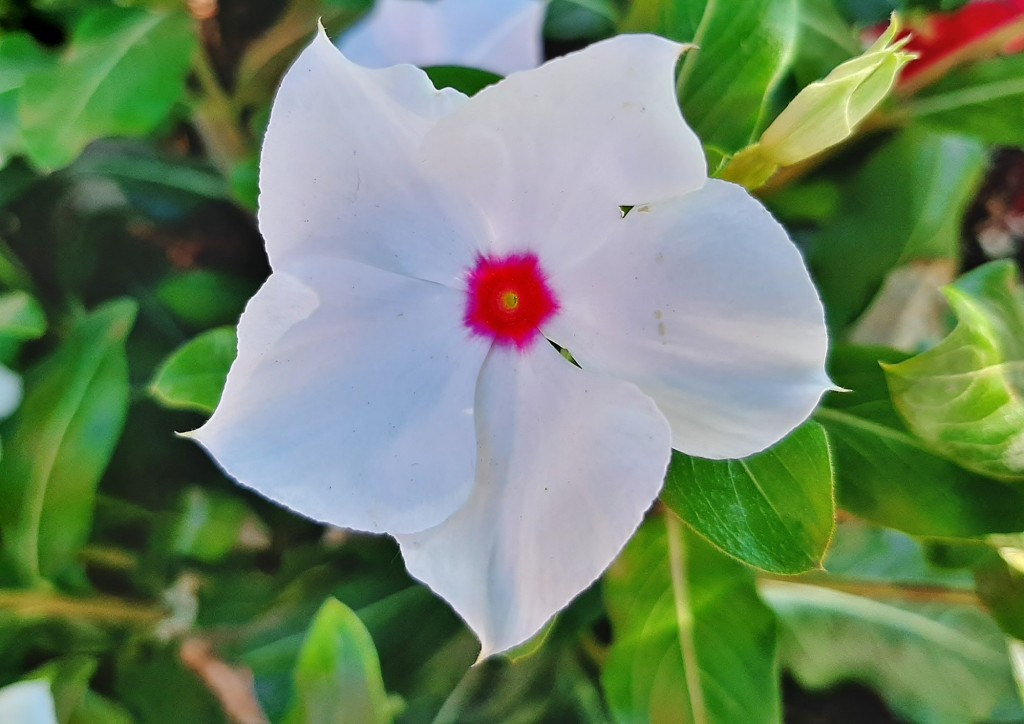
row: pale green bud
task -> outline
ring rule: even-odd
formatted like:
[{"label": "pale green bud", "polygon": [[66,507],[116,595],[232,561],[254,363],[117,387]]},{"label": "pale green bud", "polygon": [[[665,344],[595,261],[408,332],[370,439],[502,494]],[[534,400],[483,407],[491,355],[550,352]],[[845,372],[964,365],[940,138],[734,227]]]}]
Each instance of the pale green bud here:
[{"label": "pale green bud", "polygon": [[849,138],[857,127],[884,99],[895,84],[901,68],[917,56],[902,50],[909,38],[892,43],[901,28],[895,15],[887,31],[861,55],[838,66],[827,77],[804,88],[765,131],[758,144],[763,155],[780,166],[790,165],[812,156]]},{"label": "pale green bud", "polygon": [[886,97],[896,82],[901,68],[917,56],[902,50],[910,38],[893,42],[900,29],[898,17],[894,14],[889,29],[861,55],[837,66],[828,76],[805,87],[779,115],[762,135],[759,141],[736,154],[721,177],[752,189],[762,185],[781,167],[794,164],[817,154],[849,138],[857,127]]}]

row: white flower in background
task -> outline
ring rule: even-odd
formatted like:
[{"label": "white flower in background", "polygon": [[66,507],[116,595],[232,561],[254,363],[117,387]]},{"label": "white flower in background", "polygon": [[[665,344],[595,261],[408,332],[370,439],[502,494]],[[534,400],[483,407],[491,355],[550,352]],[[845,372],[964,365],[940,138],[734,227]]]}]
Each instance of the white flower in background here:
[{"label": "white flower in background", "polygon": [[57,724],[58,720],[49,683],[41,680],[25,680],[0,688],[0,722],[15,724]]},{"label": "white flower in background", "polygon": [[424,67],[440,65],[457,65],[478,68],[502,75],[538,66],[542,59],[542,33],[546,4],[540,0],[378,0],[367,17],[342,36],[338,46],[353,61],[367,67],[381,68],[403,63]]},{"label": "white flower in background", "polygon": [[17,408],[20,404],[23,396],[23,384],[20,376],[5,366],[0,364],[0,420],[4,419],[11,415]]},{"label": "white flower in background", "polygon": [[[707,178],[701,144],[680,116],[673,73],[682,46],[654,36],[620,36],[508,78],[469,99],[451,90],[436,92],[423,72],[409,65],[370,71],[349,62],[321,34],[288,71],[276,98],[262,154],[259,220],[274,272],[247,307],[239,325],[239,352],[217,411],[195,436],[236,480],[301,513],[340,526],[396,536],[410,572],[450,603],[481,638],[484,657],[524,641],[602,573],[634,531],[660,490],[672,448],[711,458],[741,457],[766,448],[805,420],[830,384],[823,369],[827,343],[821,304],[799,254],[780,225],[740,187]],[[568,349],[583,369],[568,362],[547,340]]]}]

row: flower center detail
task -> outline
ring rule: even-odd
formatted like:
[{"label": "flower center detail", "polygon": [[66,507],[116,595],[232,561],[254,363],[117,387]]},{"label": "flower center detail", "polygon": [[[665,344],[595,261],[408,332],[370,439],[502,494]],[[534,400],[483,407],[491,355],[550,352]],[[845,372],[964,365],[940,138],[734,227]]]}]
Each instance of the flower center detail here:
[{"label": "flower center detail", "polygon": [[540,334],[540,326],[558,311],[559,305],[536,256],[530,252],[503,256],[480,255],[468,274],[466,291],[467,297],[464,322],[473,334],[492,338],[498,344],[525,350]]}]

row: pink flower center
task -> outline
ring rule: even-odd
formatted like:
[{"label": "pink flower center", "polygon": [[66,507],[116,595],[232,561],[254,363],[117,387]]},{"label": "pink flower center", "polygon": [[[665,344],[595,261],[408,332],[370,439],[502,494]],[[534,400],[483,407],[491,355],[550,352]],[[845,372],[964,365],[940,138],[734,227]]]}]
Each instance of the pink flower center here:
[{"label": "pink flower center", "polygon": [[540,334],[540,326],[558,311],[559,305],[535,254],[522,253],[503,256],[479,256],[468,276],[466,308],[464,322],[473,334],[491,338],[500,345],[516,347],[521,350],[527,349]]}]

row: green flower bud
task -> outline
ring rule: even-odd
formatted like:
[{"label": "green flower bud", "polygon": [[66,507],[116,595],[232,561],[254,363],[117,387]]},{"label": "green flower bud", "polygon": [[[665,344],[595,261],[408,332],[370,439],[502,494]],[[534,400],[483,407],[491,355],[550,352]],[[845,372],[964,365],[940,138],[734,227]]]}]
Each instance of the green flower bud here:
[{"label": "green flower bud", "polygon": [[917,56],[902,50],[910,37],[893,42],[901,28],[895,14],[887,31],[861,55],[838,66],[828,76],[805,87],[779,115],[763,134],[759,142],[743,150],[735,156],[723,176],[752,188],[761,185],[780,167],[791,165],[815,155],[849,138],[857,127],[884,99],[895,84],[901,68]]}]

